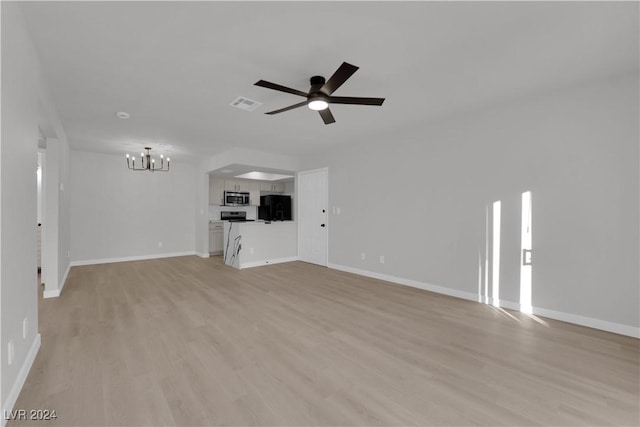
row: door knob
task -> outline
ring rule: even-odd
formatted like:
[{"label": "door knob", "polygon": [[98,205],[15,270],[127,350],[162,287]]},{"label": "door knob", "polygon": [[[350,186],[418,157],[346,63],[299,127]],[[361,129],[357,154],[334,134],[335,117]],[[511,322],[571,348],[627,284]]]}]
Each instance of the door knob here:
[{"label": "door knob", "polygon": [[321,224],[321,227],[325,227],[325,224]]}]

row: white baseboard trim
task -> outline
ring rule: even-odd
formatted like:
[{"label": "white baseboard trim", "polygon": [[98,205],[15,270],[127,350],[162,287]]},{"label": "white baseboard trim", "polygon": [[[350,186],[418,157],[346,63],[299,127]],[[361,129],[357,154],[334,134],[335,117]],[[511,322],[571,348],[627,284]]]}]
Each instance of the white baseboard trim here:
[{"label": "white baseboard trim", "polygon": [[[532,309],[532,314],[605,331],[636,338],[640,338],[640,328],[632,326],[602,320],[574,314],[557,311],[534,306]],[[417,281],[345,266],[331,263],[327,267],[334,269],[381,280],[434,292],[451,296],[482,303],[483,298],[473,293],[448,288]],[[515,302],[504,300],[499,300],[499,307],[520,311],[520,304]],[[488,304],[493,304],[492,298],[489,298]]]},{"label": "white baseboard trim", "polygon": [[341,265],[329,263],[328,268],[334,269],[373,278],[425,290],[477,302],[479,299],[477,295],[472,293],[467,292],[434,285],[409,279],[401,278],[395,276],[379,273],[369,271]]},{"label": "white baseboard trim", "polygon": [[268,265],[288,262],[297,261],[299,257],[295,256],[293,257],[288,257],[273,259],[257,261],[243,263],[239,265],[239,269],[251,268],[255,267]]},{"label": "white baseboard trim", "polygon": [[58,287],[60,291],[61,293],[65,285],[71,268],[71,264],[69,263],[67,266],[65,273]]},{"label": "white baseboard trim", "polygon": [[[60,283],[59,284],[57,289],[51,290],[45,290],[43,293],[43,298],[48,298],[59,297],[66,283],[67,278],[70,271],[71,265],[72,264],[69,264]],[[46,289],[46,284],[45,287]]]},{"label": "white baseboard trim", "polygon": [[61,294],[61,290],[59,289],[55,289],[53,290],[44,290],[43,294],[43,298],[45,299],[59,297]]},{"label": "white baseboard trim", "polygon": [[[636,338],[640,338],[640,328],[579,315],[533,306],[531,309],[531,314],[578,325]],[[502,308],[506,308],[515,311],[520,311],[520,304],[516,302],[500,299],[497,305]],[[493,305],[493,298],[488,298],[487,304]]]},{"label": "white baseboard trim", "polygon": [[534,305],[533,310],[533,314],[583,326],[632,337],[636,338],[640,338],[640,328],[622,324],[607,321],[559,311],[536,307]]},{"label": "white baseboard trim", "polygon": [[195,255],[199,255],[194,251],[187,251],[183,252],[179,252],[156,254],[136,256],[122,257],[100,259],[82,260],[71,261],[70,266],[80,266],[101,264],[134,261],[155,259],[175,257],[184,256]]},{"label": "white baseboard trim", "polygon": [[2,417],[0,417],[0,426],[4,427],[8,421],[7,416],[13,408],[22,389],[26,380],[28,374],[33,364],[41,344],[41,335],[37,333],[23,363],[16,379],[7,397],[3,403],[2,410]]}]

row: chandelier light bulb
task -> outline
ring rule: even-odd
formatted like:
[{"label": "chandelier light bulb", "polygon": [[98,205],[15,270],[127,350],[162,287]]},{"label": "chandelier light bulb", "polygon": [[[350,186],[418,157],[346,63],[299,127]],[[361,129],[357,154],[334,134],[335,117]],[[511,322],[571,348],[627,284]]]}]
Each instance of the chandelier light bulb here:
[{"label": "chandelier light bulb", "polygon": [[128,159],[130,157],[129,154],[126,154],[126,158]]}]

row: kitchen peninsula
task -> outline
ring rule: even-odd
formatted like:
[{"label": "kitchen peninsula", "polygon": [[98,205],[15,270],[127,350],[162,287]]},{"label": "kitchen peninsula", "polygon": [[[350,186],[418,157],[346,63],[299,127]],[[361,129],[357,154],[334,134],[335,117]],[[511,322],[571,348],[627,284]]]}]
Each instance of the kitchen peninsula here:
[{"label": "kitchen peninsula", "polygon": [[297,224],[293,221],[274,221],[270,222],[260,221],[252,221],[248,222],[224,222],[224,264],[240,269],[297,260]]}]

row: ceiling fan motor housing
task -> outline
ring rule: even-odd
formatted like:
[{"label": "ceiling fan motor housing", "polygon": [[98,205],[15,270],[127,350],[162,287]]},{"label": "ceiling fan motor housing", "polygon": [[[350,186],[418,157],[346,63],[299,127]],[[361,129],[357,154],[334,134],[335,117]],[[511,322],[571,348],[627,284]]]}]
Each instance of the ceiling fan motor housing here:
[{"label": "ceiling fan motor housing", "polygon": [[309,93],[311,95],[312,95],[321,91],[320,90],[325,83],[326,81],[324,77],[320,76],[314,76],[310,78],[310,82],[311,86]]},{"label": "ceiling fan motor housing", "polygon": [[315,85],[324,85],[324,84],[326,81],[324,77],[322,76],[314,76],[310,78],[310,82],[312,86]]}]

